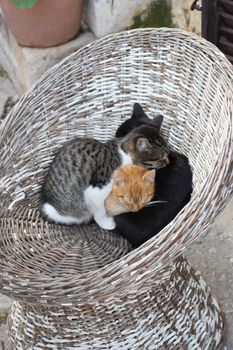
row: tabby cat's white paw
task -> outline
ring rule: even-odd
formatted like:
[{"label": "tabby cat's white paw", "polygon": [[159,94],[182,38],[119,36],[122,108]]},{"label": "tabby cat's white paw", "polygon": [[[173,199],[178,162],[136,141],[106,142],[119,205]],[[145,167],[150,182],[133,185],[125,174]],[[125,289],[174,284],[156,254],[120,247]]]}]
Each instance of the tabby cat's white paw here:
[{"label": "tabby cat's white paw", "polygon": [[112,217],[108,217],[106,216],[96,220],[96,217],[95,220],[100,227],[107,230],[113,230],[116,226],[114,219]]}]

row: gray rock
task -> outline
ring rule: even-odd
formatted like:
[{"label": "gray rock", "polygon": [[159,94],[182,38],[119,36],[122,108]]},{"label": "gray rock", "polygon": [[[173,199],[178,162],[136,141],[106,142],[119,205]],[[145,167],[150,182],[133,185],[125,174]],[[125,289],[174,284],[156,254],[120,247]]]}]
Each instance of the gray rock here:
[{"label": "gray rock", "polygon": [[6,335],[5,334],[5,324],[1,324],[0,327],[0,350],[5,350],[4,342],[5,340]]},{"label": "gray rock", "polygon": [[15,90],[14,86],[10,80],[8,76],[1,77],[0,75],[0,91],[10,97],[16,98],[17,94],[16,90]]},{"label": "gray rock", "polygon": [[[3,91],[0,91],[0,119],[2,118],[4,111],[5,105],[7,101],[9,96]],[[1,85],[1,80],[0,82],[0,87]]]},{"label": "gray rock", "polygon": [[0,120],[5,117],[8,112],[9,112],[9,108],[14,105],[14,104],[18,99],[18,98],[17,94],[13,85],[7,76],[3,75],[5,76],[3,77],[0,76]]},{"label": "gray rock", "polygon": [[0,293],[0,313],[8,313],[12,304],[12,299]]},{"label": "gray rock", "polygon": [[26,81],[23,71],[24,61],[20,47],[14,38],[11,34],[5,22],[0,11],[0,64],[4,69],[7,73],[10,79],[13,83],[16,89],[20,94],[25,91]]}]

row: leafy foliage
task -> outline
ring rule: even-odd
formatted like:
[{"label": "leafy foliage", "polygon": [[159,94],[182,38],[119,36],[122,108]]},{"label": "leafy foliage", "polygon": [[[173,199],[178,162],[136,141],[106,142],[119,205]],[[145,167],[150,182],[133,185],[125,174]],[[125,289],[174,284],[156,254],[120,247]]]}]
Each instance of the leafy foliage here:
[{"label": "leafy foliage", "polygon": [[159,1],[152,2],[152,4],[141,14],[133,18],[133,24],[130,28],[130,29],[152,27],[174,27],[174,25],[172,21],[171,9],[164,0],[157,0]]},{"label": "leafy foliage", "polygon": [[10,0],[17,8],[22,9],[27,9],[32,7],[36,4],[38,0]]}]

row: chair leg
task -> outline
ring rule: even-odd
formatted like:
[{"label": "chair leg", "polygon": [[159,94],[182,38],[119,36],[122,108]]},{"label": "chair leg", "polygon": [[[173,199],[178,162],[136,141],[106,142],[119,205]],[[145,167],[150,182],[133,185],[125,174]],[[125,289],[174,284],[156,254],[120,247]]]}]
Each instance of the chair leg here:
[{"label": "chair leg", "polygon": [[54,349],[68,350],[75,349],[110,349],[129,350],[148,349],[155,350],[168,349],[216,350],[223,339],[224,325],[223,316],[216,301],[211,295],[210,291],[203,279],[189,264],[182,255],[164,270],[164,278],[158,279],[155,271],[155,279],[152,284],[151,280],[140,290],[129,290],[127,295],[112,295],[108,299],[98,300],[90,300],[89,304],[80,302],[71,307],[57,306],[50,307],[29,305],[18,301],[14,301],[7,323],[7,350],[13,350],[38,349],[36,350]]}]

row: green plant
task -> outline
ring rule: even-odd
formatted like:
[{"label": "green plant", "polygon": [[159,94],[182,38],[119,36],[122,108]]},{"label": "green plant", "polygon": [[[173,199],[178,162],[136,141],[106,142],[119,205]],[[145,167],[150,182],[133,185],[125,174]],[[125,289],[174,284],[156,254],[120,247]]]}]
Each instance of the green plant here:
[{"label": "green plant", "polygon": [[151,3],[147,10],[145,10],[142,14],[138,15],[133,18],[133,23],[130,29],[140,28],[153,27],[174,27],[172,20],[171,8],[168,5],[164,0],[158,0],[156,1]]},{"label": "green plant", "polygon": [[27,9],[32,7],[39,1],[37,0],[10,0],[17,8],[22,9]]}]

